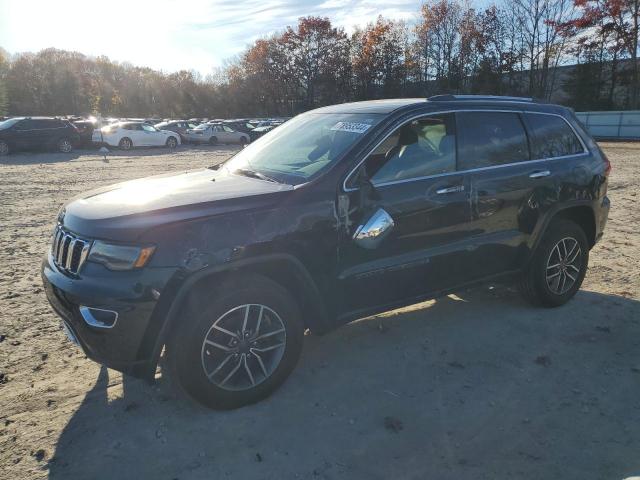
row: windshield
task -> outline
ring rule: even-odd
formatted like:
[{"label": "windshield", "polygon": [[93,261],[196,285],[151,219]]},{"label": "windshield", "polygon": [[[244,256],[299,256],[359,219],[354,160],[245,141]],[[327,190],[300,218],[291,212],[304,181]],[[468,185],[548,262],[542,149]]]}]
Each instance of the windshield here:
[{"label": "windshield", "polygon": [[251,170],[282,183],[295,185],[307,182],[327,168],[368,132],[372,126],[380,122],[384,116],[377,114],[333,114],[307,113],[298,116],[266,134],[242,150],[224,166],[231,171],[242,171]]},{"label": "windshield", "polygon": [[23,119],[20,118],[13,118],[0,122],[0,130],[6,129],[11,127]]}]

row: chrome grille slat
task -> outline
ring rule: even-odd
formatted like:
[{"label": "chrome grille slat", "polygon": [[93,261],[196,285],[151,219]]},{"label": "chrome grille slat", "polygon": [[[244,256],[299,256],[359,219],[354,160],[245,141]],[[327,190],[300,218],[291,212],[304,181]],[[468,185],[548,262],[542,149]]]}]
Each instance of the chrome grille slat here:
[{"label": "chrome grille slat", "polygon": [[53,239],[51,252],[55,265],[66,273],[77,274],[80,270],[87,258],[91,244],[90,241],[80,238],[64,229],[58,224]]}]

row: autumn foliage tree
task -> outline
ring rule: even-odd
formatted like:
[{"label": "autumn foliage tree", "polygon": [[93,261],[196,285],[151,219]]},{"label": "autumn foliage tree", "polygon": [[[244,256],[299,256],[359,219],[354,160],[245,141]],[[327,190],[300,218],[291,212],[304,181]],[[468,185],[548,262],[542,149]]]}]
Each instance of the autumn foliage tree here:
[{"label": "autumn foliage tree", "polygon": [[441,93],[472,93],[533,96],[563,102],[581,109],[614,108],[640,108],[639,75],[637,61],[640,0],[500,0],[477,9],[471,0],[426,0],[408,23],[381,16],[349,33],[326,18],[310,16],[258,40],[205,77],[194,71],[165,72],[52,48],[36,53],[5,55],[0,48],[0,115],[4,108],[13,115],[97,114],[115,116],[209,117],[290,116],[311,108],[345,101],[410,96],[428,96]]}]

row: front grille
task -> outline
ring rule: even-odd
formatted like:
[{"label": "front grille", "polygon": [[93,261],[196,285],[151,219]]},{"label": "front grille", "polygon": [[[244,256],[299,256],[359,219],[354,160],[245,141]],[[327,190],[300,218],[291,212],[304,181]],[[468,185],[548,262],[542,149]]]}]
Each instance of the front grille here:
[{"label": "front grille", "polygon": [[52,247],[52,255],[55,265],[63,271],[73,274],[77,274],[80,270],[85,261],[88,254],[91,242],[80,238],[66,231],[58,224],[54,233]]}]

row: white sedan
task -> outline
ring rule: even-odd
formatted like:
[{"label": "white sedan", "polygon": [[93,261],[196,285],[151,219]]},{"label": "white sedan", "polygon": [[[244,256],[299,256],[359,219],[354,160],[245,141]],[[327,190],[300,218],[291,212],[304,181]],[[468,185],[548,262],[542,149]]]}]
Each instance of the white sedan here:
[{"label": "white sedan", "polygon": [[125,150],[129,150],[134,147],[143,146],[165,146],[169,148],[174,148],[181,144],[180,136],[176,133],[168,130],[159,130],[148,124],[141,122],[119,122],[103,127],[98,130],[94,130],[92,140],[95,143],[104,144]]},{"label": "white sedan", "polygon": [[184,140],[193,143],[208,143],[212,145],[220,143],[238,143],[242,145],[248,144],[250,139],[248,134],[234,130],[226,125],[215,123],[216,124],[207,123],[196,126],[196,128],[187,130]]}]

